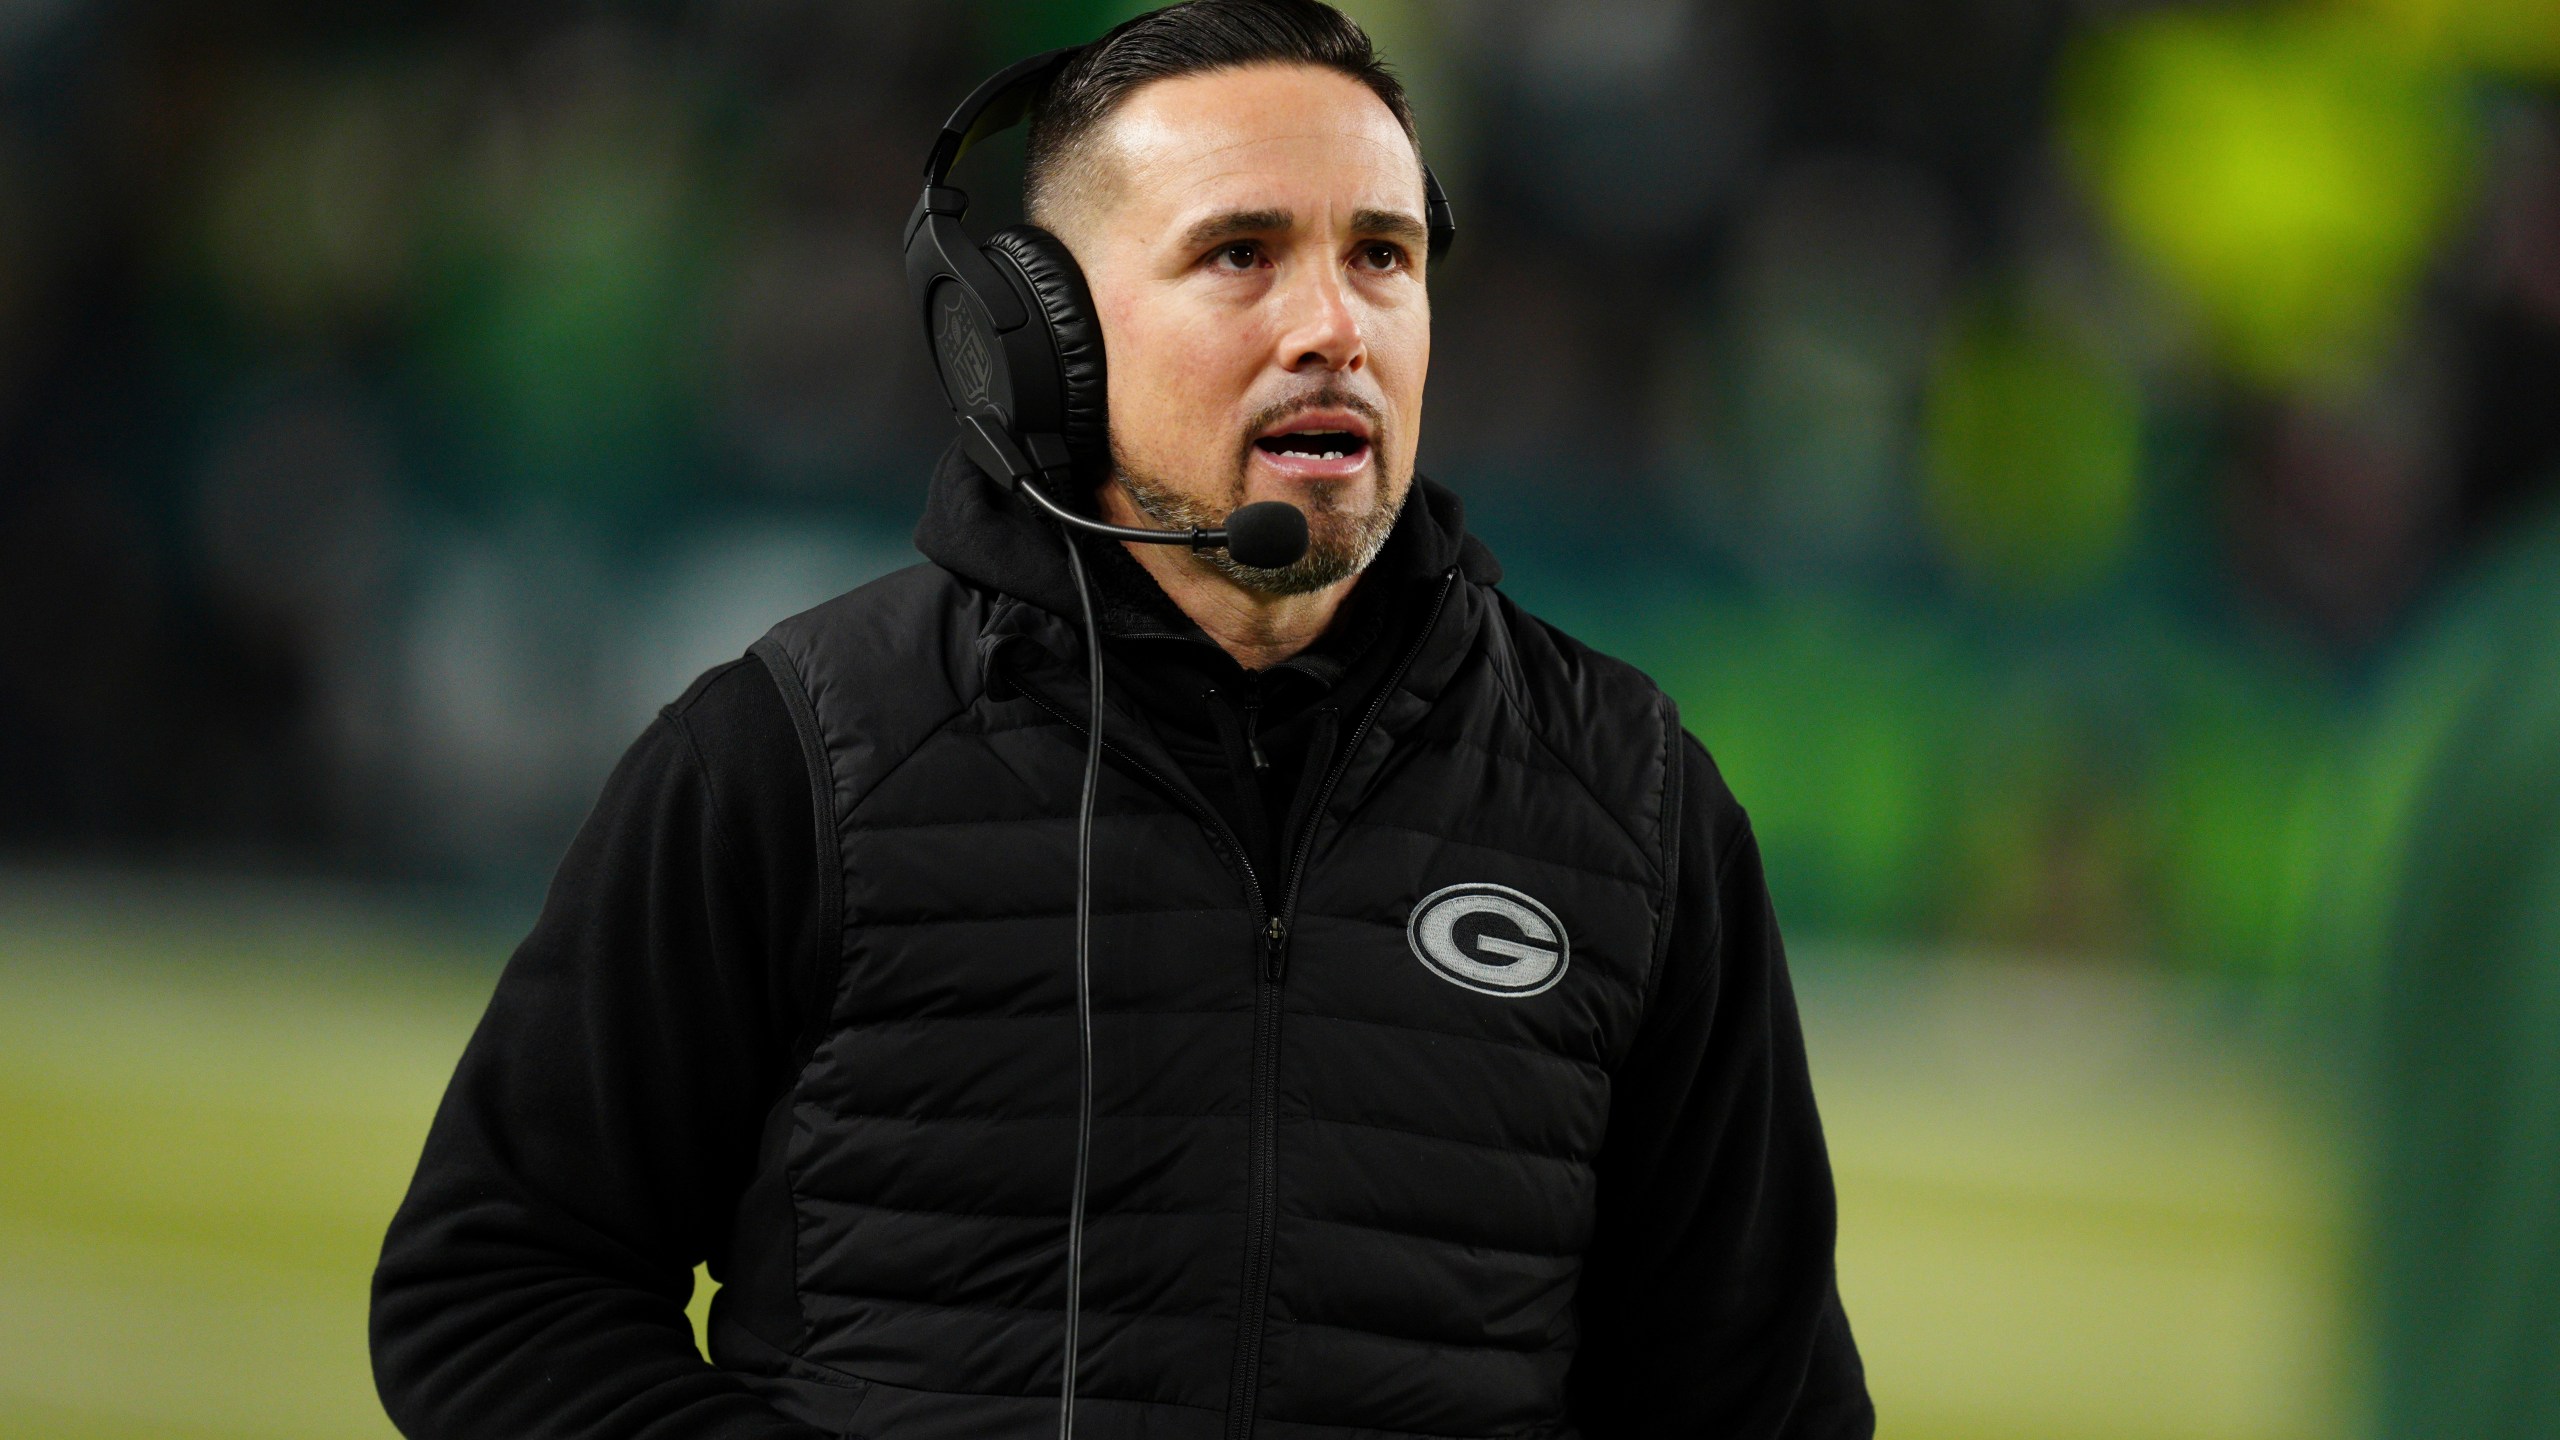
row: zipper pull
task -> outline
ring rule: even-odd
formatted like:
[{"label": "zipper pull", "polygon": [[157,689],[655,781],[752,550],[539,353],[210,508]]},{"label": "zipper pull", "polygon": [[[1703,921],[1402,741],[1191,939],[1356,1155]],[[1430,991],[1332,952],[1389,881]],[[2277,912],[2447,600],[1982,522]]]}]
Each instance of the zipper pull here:
[{"label": "zipper pull", "polygon": [[1273,915],[1264,927],[1265,977],[1276,984],[1282,979],[1285,966],[1288,925],[1279,916]]},{"label": "zipper pull", "polygon": [[1244,720],[1244,733],[1252,766],[1256,771],[1267,771],[1272,767],[1258,740],[1258,719],[1261,706],[1259,699],[1245,703],[1243,708]]}]

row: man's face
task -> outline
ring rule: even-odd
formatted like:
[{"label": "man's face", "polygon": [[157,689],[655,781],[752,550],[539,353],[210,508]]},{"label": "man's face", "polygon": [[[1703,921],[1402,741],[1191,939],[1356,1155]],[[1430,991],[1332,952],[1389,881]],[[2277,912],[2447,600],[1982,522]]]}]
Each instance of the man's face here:
[{"label": "man's face", "polygon": [[1165,526],[1216,525],[1240,503],[1280,499],[1300,507],[1311,522],[1308,557],[1283,571],[1241,568],[1219,551],[1203,558],[1248,590],[1303,594],[1358,572],[1375,555],[1409,490],[1429,348],[1423,193],[1415,149],[1384,103],[1356,79],[1313,66],[1261,65],[1154,82],[1131,94],[1095,133],[1091,186],[1063,224],[1099,311],[1108,363],[1109,416],[1116,477],[1140,510]]}]

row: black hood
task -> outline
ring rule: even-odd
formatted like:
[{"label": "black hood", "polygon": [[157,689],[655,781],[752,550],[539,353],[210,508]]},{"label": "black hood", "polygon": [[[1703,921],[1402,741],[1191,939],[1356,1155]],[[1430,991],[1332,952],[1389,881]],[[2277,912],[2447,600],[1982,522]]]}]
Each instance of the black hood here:
[{"label": "black hood", "polygon": [[[990,478],[954,443],[937,463],[913,541],[920,554],[964,579],[1073,620],[1080,616],[1073,580],[1064,558],[1055,522]],[[1380,554],[1364,574],[1402,582],[1439,576],[1454,564],[1470,580],[1489,585],[1500,581],[1500,566],[1488,548],[1465,529],[1462,500],[1448,488],[1417,473],[1410,496]],[[1121,543],[1078,534],[1102,603],[1099,618],[1106,633],[1123,635],[1146,630],[1190,631],[1194,628]]]}]

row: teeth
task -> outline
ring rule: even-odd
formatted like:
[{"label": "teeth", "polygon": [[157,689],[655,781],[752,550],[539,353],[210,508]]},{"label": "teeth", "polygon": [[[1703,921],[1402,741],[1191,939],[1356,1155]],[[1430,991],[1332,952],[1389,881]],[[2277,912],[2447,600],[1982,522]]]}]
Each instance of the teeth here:
[{"label": "teeth", "polygon": [[1265,443],[1264,448],[1272,453],[1324,460],[1341,460],[1357,452],[1361,447],[1358,442],[1346,447],[1336,442],[1319,446],[1311,443],[1301,444],[1282,439],[1274,442]]}]

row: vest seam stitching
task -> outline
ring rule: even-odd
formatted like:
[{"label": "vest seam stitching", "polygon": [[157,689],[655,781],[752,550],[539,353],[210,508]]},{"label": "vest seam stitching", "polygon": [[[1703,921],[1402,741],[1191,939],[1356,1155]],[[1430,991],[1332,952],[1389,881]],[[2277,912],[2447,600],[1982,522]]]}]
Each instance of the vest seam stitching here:
[{"label": "vest seam stitching", "polygon": [[[1018,1212],[970,1209],[946,1209],[927,1207],[904,1207],[851,1198],[837,1198],[826,1203],[841,1208],[940,1218],[969,1218],[996,1221],[1056,1221],[1056,1212]],[[1206,1219],[1232,1219],[1243,1212],[1188,1209],[1150,1210],[1112,1208],[1093,1212],[1097,1216],[1106,1215],[1155,1218],[1188,1217]]]},{"label": "vest seam stitching", "polygon": [[[875,916],[866,918],[865,924],[874,929],[898,929],[1019,923],[1024,921],[1072,919],[1072,911],[1043,909],[991,914],[934,916],[914,919],[886,919]],[[1180,916],[1231,915],[1245,912],[1241,906],[1205,906],[1093,911],[1095,920]],[[1248,1007],[1238,1007],[1241,1013],[1250,1013]]]},{"label": "vest seam stitching", "polygon": [[[980,687],[978,695],[962,695],[956,708],[934,724],[881,773],[835,817],[838,856],[841,867],[841,830],[855,822],[862,811],[894,777],[957,722],[978,709],[980,699],[984,698],[986,677],[982,668],[978,676]],[[1010,597],[999,596],[976,631],[980,642],[999,623],[1007,610]],[[829,751],[829,773],[832,781],[832,755]],[[810,696],[812,715],[814,723],[814,696]]]},{"label": "vest seam stitching", "polygon": [[1585,1248],[1562,1252],[1530,1249],[1474,1240],[1457,1239],[1363,1221],[1336,1219],[1307,1213],[1282,1211],[1280,1218],[1312,1224],[1349,1228],[1419,1243],[1489,1251],[1531,1259],[1573,1263],[1577,1265],[1587,1256]]},{"label": "vest seam stitching", "polygon": [[[1282,1322],[1307,1328],[1330,1330],[1370,1337],[1411,1347],[1435,1350],[1530,1356],[1550,1354],[1556,1349],[1551,1344],[1528,1349],[1490,1344],[1429,1340],[1361,1326],[1290,1317]],[[1327,1422],[1294,1421],[1287,1423],[1320,1424]],[[1368,1428],[1352,1426],[1339,1428]]]},{"label": "vest seam stitching", "polygon": [[[864,1386],[924,1395],[997,1400],[1050,1400],[1048,1395],[974,1391],[901,1385],[879,1380],[837,1367],[826,1367],[842,1375],[850,1376]],[[1077,1396],[1079,1404],[1095,1400],[1128,1405],[1154,1405],[1219,1413],[1223,1413],[1225,1406],[1208,1406],[1175,1400],[1147,1399],[1089,1393],[1079,1388]],[[1130,1318],[1172,1319],[1176,1317],[1130,1315],[1126,1312],[1106,1312]],[[1086,1308],[1081,1312],[1088,1315],[1102,1313]],[[1022,1307],[1027,1310],[1036,1310],[1042,1307]],[[965,1307],[933,1307],[938,1308],[969,1308]]]},{"label": "vest seam stitching", "polygon": [[[1071,1003],[1054,1010],[990,1012],[971,1014],[905,1016],[849,1021],[831,1028],[831,1034],[904,1025],[1017,1021],[1042,1021],[1051,1023],[1075,1017],[1075,1007]],[[1131,1017],[1160,1017],[1186,1019],[1207,1016],[1250,1015],[1251,1011],[1243,1007],[1114,1009],[1096,1006],[1093,1011],[1096,1016]]]},{"label": "vest seam stitching", "polygon": [[[1424,742],[1473,751],[1495,761],[1527,770],[1534,774],[1559,776],[1573,781],[1586,791],[1591,788],[1577,771],[1564,764],[1549,766],[1536,764],[1532,756],[1505,754],[1486,743],[1461,732],[1454,731],[1446,735],[1425,737]],[[1541,735],[1537,735],[1538,743],[1551,754],[1556,753],[1553,746]],[[1644,848],[1631,832],[1625,832],[1633,847],[1643,854]],[[1515,700],[1515,709],[1527,710]],[[1535,735],[1534,726],[1523,725]]]},{"label": "vest seam stitching", "polygon": [[[969,817],[955,820],[870,822],[864,828],[874,832],[909,832],[971,827],[1041,823],[1072,824],[1072,817],[1034,815]],[[1172,812],[1160,808],[1146,809],[1132,807],[1123,809],[1097,809],[1096,821],[1172,816]],[[1056,729],[1055,721],[1036,728]],[[1197,823],[1181,817],[1195,828]]]},{"label": "vest seam stitching", "polygon": [[[1439,1350],[1531,1356],[1552,1353],[1553,1346],[1526,1348],[1423,1339],[1359,1326],[1287,1316],[1279,1318],[1278,1323],[1362,1335],[1416,1348]],[[1057,1313],[1057,1305],[954,1304],[901,1297],[875,1296],[846,1297],[858,1304],[965,1313],[1003,1315]],[[1105,1311],[1085,1307],[1082,1313],[1120,1319],[1144,1320],[1176,1325],[1224,1328],[1229,1322],[1147,1312]],[[863,1376],[863,1383],[934,1394],[1020,1399],[1039,1397],[897,1385]],[[1159,1403],[1223,1413],[1226,1407],[1197,1405],[1176,1401],[1132,1401],[1127,1403]],[[1579,1256],[1547,1256],[1540,1252],[1507,1251],[1535,1258],[1573,1259]],[[826,1367],[847,1375],[858,1374],[838,1367]],[[1326,1422],[1296,1421],[1287,1423],[1318,1424]],[[1368,1427],[1344,1426],[1335,1428],[1363,1429]],[[1316,1222],[1323,1223],[1352,1224],[1356,1222]],[[1479,1248],[1504,1249],[1497,1245]],[[1088,1398],[1080,1390],[1079,1399]]]},{"label": "vest seam stitching", "polygon": [[1588,1171],[1593,1168],[1591,1160],[1530,1147],[1507,1145],[1433,1133],[1409,1128],[1309,1112],[1298,1118],[1306,1123],[1336,1125],[1364,1129],[1463,1146],[1509,1156],[1547,1161]]},{"label": "vest seam stitching", "polygon": [[[1053,1121],[1074,1119],[1072,1112],[952,1113],[922,1119],[874,1112],[854,1112],[831,1108],[828,1112],[830,1119],[908,1121],[921,1124],[962,1123],[982,1123],[998,1121]],[[1164,1120],[1233,1120],[1243,1118],[1242,1112],[1158,1112],[1126,1111],[1114,1109],[1112,1118]]]},{"label": "vest seam stitching", "polygon": [[1397,1437],[1403,1440],[1526,1440],[1530,1437],[1558,1435],[1562,1433],[1554,1423],[1539,1423],[1485,1435],[1458,1435],[1439,1432],[1429,1432],[1320,1420],[1294,1419],[1281,1414],[1261,1417],[1264,1421],[1308,1428],[1352,1432],[1363,1435]]},{"label": "vest seam stitching", "polygon": [[1511,850],[1497,843],[1472,840],[1441,831],[1368,818],[1350,818],[1338,824],[1337,835],[1358,827],[1415,835],[1453,845],[1496,852],[1542,865],[1549,865],[1597,880],[1654,889],[1653,877],[1647,874],[1629,874]]},{"label": "vest seam stitching", "polygon": [[[862,921],[874,930],[924,930],[950,925],[1017,925],[1025,920],[1063,920],[1070,915],[1064,910],[1010,910],[1002,915],[934,915],[917,920],[882,920],[874,915]],[[1092,915],[1098,920],[1128,920],[1169,915],[1242,915],[1242,904],[1210,904],[1206,907],[1190,907],[1186,904],[1176,910],[1096,910]],[[1239,1004],[1233,1015],[1252,1015],[1252,1010]],[[1230,1013],[1203,1009],[1202,1015],[1226,1015]],[[1073,1006],[1056,1014],[1073,1016]]]},{"label": "vest seam stitching", "polygon": [[[1592,804],[1603,814],[1639,854],[1648,854],[1648,849],[1623,819],[1616,815],[1591,782],[1578,771],[1572,769],[1556,745],[1527,714],[1526,707],[1515,707],[1521,710],[1525,729],[1558,763],[1583,791]],[[1661,878],[1658,874],[1654,878],[1658,885]]]},{"label": "vest seam stitching", "polygon": [[[815,848],[820,885],[820,944],[832,946],[833,954],[823,956],[811,989],[811,1034],[793,1036],[795,1066],[781,1102],[792,1115],[791,1123],[796,1129],[804,1082],[824,1051],[837,995],[845,977],[844,884],[841,833],[836,814],[832,764],[812,701],[794,663],[780,643],[770,633],[750,647],[772,675],[798,735],[811,788]],[[794,1307],[802,1320],[797,1345],[785,1353],[797,1358],[817,1334],[817,1323],[809,1310],[798,1208],[799,1187],[793,1171],[790,1138],[785,1138],[780,1159],[782,1191],[790,1207],[791,1284]]]},{"label": "vest seam stitching", "polygon": [[[1056,1304],[1009,1305],[997,1304],[958,1304],[884,1295],[847,1295],[838,1297],[859,1305],[890,1306],[971,1314],[1009,1315],[1026,1314],[1060,1314],[1062,1308]],[[1223,1330],[1233,1325],[1231,1320],[1140,1312],[1097,1310],[1088,1305],[1079,1308],[1084,1315],[1103,1315],[1113,1318],[1157,1321],[1161,1323]],[[1034,1396],[1009,1396],[994,1392],[932,1390],[926,1393],[976,1395],[986,1398],[1041,1398]],[[1186,1408],[1212,1409],[1222,1413],[1226,1407],[1190,1406]],[[921,1389],[925,1388],[890,1384],[892,1389]],[[1083,1390],[1078,1390],[1079,1401],[1085,1397]]]},{"label": "vest seam stitching", "polygon": [[936,723],[910,748],[867,786],[840,817],[839,826],[850,825],[858,819],[865,807],[872,803],[891,780],[916,758],[947,733],[955,723],[973,713],[977,707],[976,698],[963,700],[959,708]]},{"label": "vest seam stitching", "polygon": [[1290,1010],[1289,1015],[1304,1020],[1309,1019],[1396,1029],[1412,1033],[1493,1045],[1607,1075],[1609,1067],[1598,1061],[1523,1042],[1499,1039],[1489,1036],[1408,1024],[1392,1021],[1306,1010]]},{"label": "vest seam stitching", "polygon": [[[1549,736],[1523,696],[1514,692],[1510,685],[1495,686],[1518,715],[1523,729],[1555,763],[1557,767],[1577,784],[1591,803],[1630,844],[1633,849],[1652,863],[1653,850],[1614,812],[1589,779],[1576,767]],[[1654,877],[1656,884],[1666,883],[1665,877],[1659,874]]]},{"label": "vest seam stitching", "polygon": [[[1657,691],[1657,712],[1663,725],[1660,749],[1662,769],[1661,793],[1658,799],[1658,826],[1661,839],[1660,888],[1654,919],[1656,931],[1636,1024],[1630,1030],[1630,1036],[1641,1033],[1645,1012],[1651,1011],[1666,969],[1677,899],[1681,830],[1678,813],[1685,791],[1685,761],[1679,742],[1681,731],[1676,702],[1667,692]],[[1720,912],[1714,917],[1720,930]]]},{"label": "vest seam stitching", "polygon": [[1304,1419],[1293,1419],[1283,1415],[1268,1415],[1259,1418],[1266,1422],[1316,1429],[1351,1432],[1364,1435],[1398,1437],[1402,1440],[1526,1440],[1530,1437],[1559,1434],[1555,1425],[1543,1424],[1498,1432],[1491,1435],[1459,1435]]},{"label": "vest seam stitching", "polygon": [[[1300,1122],[1376,1130],[1591,1170],[1592,1160],[1536,1147],[1507,1145],[1345,1117],[1308,1112],[1292,1118]],[[830,1107],[828,1114],[831,1120],[900,1122],[922,1125],[1054,1122],[1073,1118],[1065,1113],[950,1114],[921,1118],[875,1112],[854,1112]],[[1232,1121],[1244,1118],[1240,1112],[1148,1112],[1115,1110],[1112,1118],[1166,1121]],[[846,1204],[901,1213],[997,1216],[998,1212],[918,1209],[883,1205],[851,1199]],[[1147,1211],[1114,1209],[1111,1214],[1182,1215],[1233,1214],[1242,1212],[1212,1212],[1192,1210]],[[1041,1218],[1037,1216],[1007,1216],[1011,1218]]]}]

